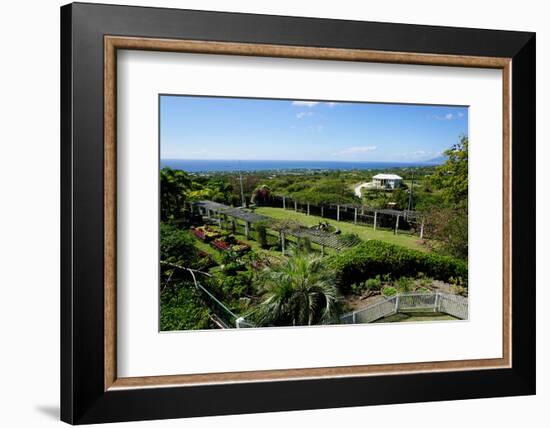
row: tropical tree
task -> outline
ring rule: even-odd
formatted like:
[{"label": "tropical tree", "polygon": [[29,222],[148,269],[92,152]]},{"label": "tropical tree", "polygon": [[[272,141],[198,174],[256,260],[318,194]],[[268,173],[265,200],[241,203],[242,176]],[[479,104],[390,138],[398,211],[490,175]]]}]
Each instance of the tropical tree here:
[{"label": "tropical tree", "polygon": [[289,326],[323,324],[334,322],[337,318],[341,311],[341,303],[336,284],[334,272],[327,268],[320,256],[296,252],[281,264],[266,269],[259,279],[263,295],[263,299],[254,317],[257,325],[266,326]]},{"label": "tropical tree", "polygon": [[431,181],[434,185],[440,189],[444,204],[426,207],[428,228],[430,236],[436,240],[435,250],[444,254],[463,259],[467,259],[468,255],[468,137],[462,135],[459,142],[443,153],[447,156],[447,161],[436,169]]},{"label": "tropical tree", "polygon": [[253,192],[251,201],[252,203],[257,202],[264,203],[270,199],[271,195],[271,189],[266,185],[265,184],[258,186]]},{"label": "tropical tree", "polygon": [[187,197],[192,185],[192,180],[186,172],[165,167],[160,172],[161,211],[161,220],[166,221],[172,219],[179,219],[183,214],[184,207]]},{"label": "tropical tree", "polygon": [[458,205],[454,207],[445,207],[435,208],[428,212],[426,217],[426,221],[428,225],[428,234],[435,239],[433,250],[440,253],[465,260],[468,258],[468,213],[465,205]]},{"label": "tropical tree", "polygon": [[459,142],[455,144],[443,153],[447,158],[445,163],[437,168],[435,173],[432,177],[432,182],[438,187],[442,189],[442,195],[447,203],[453,205],[460,205],[467,203],[468,193],[468,137],[461,136]]}]

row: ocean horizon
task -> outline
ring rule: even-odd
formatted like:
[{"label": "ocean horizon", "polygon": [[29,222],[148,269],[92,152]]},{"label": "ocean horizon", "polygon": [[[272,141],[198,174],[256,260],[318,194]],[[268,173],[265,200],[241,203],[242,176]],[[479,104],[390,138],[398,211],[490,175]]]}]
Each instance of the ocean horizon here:
[{"label": "ocean horizon", "polygon": [[439,164],[432,162],[360,162],[338,161],[316,161],[294,160],[211,160],[189,159],[160,159],[160,168],[168,167],[194,173],[205,172],[257,171],[286,170],[351,170],[374,169],[403,168],[410,167],[433,166]]}]

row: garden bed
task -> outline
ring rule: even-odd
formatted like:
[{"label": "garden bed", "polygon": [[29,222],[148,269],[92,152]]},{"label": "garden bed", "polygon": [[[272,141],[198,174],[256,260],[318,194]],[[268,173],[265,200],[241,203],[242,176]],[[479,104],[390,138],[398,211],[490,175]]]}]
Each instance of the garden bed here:
[{"label": "garden bed", "polygon": [[222,235],[208,226],[201,226],[199,227],[193,227],[192,226],[191,231],[195,237],[196,237],[202,241],[207,242],[209,242],[218,238]]},{"label": "garden bed", "polygon": [[249,251],[252,248],[248,245],[236,239],[231,235],[226,237],[214,239],[210,244],[212,246],[217,249],[221,251],[232,251],[238,254],[243,254]]}]

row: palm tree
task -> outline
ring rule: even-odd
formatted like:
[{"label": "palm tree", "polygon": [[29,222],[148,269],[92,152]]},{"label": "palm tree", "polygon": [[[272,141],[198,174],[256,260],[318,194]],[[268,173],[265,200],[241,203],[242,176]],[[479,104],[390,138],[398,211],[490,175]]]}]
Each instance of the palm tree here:
[{"label": "palm tree", "polygon": [[259,186],[253,191],[251,202],[254,203],[259,202],[263,203],[267,202],[270,199],[271,195],[271,190],[267,185],[263,184]]},{"label": "palm tree", "polygon": [[192,181],[190,177],[186,172],[165,167],[160,172],[161,207],[161,218],[164,222],[169,219],[177,219],[181,217],[183,213],[184,205],[187,199],[188,193],[192,185]]},{"label": "palm tree", "polygon": [[277,326],[325,324],[336,321],[340,313],[341,303],[334,277],[334,273],[323,264],[321,257],[315,255],[303,253],[295,253],[281,264],[265,270],[260,279],[263,290],[263,299],[254,317],[257,325],[266,326],[270,325]]}]

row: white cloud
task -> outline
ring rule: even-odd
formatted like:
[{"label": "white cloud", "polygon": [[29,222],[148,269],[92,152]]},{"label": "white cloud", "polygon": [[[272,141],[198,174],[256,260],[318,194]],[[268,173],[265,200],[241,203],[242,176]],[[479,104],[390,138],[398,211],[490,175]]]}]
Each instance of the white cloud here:
[{"label": "white cloud", "polygon": [[418,150],[411,152],[406,152],[398,153],[394,154],[395,157],[405,162],[409,162],[413,161],[418,162],[429,161],[441,155],[441,152],[436,151],[422,150]]},{"label": "white cloud", "polygon": [[296,114],[296,118],[299,119],[303,119],[301,118],[313,116],[313,113],[311,112],[300,112]]},{"label": "white cloud", "polygon": [[336,102],[328,102],[327,105],[331,108],[336,106],[340,104]]},{"label": "white cloud", "polygon": [[308,107],[310,108],[315,106],[319,104],[319,102],[313,101],[294,101],[293,100],[292,105],[297,106]]},{"label": "white cloud", "polygon": [[464,113],[460,112],[459,112],[455,114],[451,113],[448,113],[442,116],[436,115],[431,115],[427,117],[438,120],[451,120],[460,118],[464,117]]},{"label": "white cloud", "polygon": [[358,154],[365,153],[376,150],[378,146],[372,145],[368,145],[370,146],[356,146],[347,148],[339,152],[335,153],[335,155],[343,155]]}]

